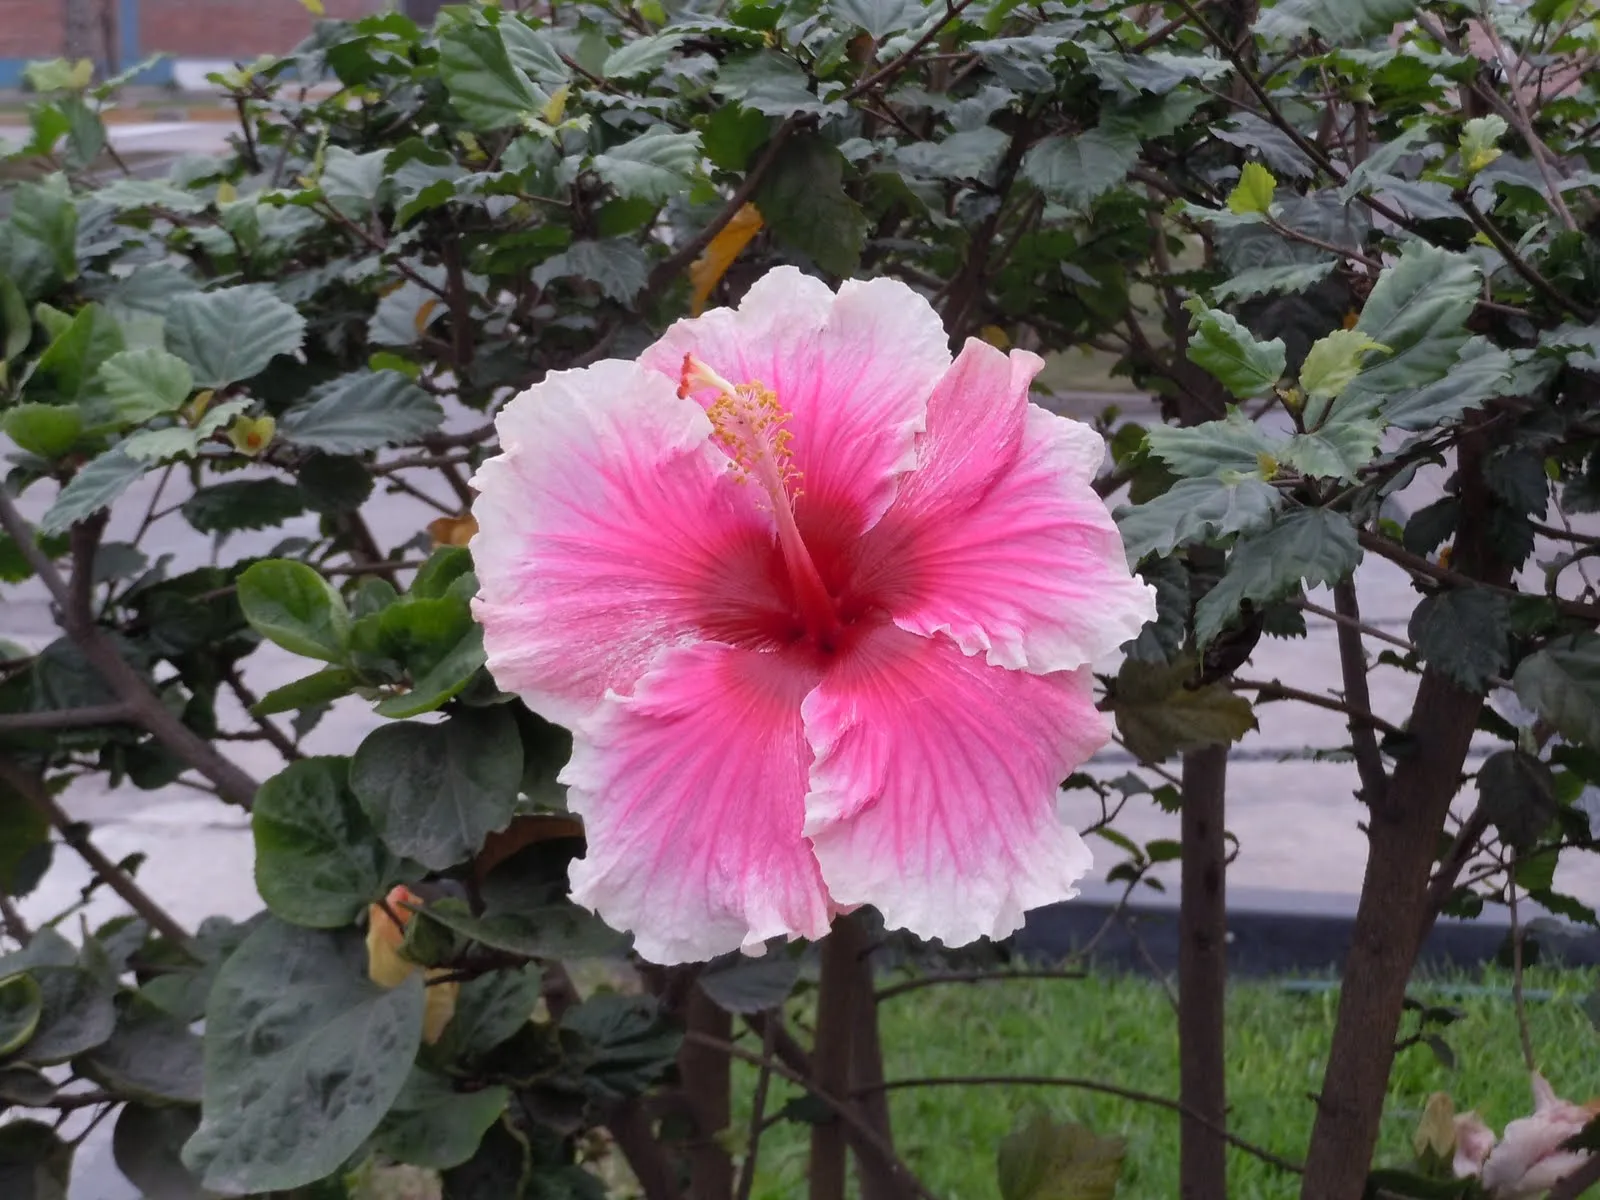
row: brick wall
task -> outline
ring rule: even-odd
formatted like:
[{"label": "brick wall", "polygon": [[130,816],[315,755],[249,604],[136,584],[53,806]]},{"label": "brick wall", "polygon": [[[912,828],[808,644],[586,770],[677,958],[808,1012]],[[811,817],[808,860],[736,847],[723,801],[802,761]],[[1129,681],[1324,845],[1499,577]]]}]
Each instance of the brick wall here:
[{"label": "brick wall", "polygon": [[[249,61],[261,54],[288,51],[311,32],[314,19],[298,0],[134,0],[89,0],[96,15],[94,52],[104,60],[103,35],[109,32],[111,44],[118,47],[129,44],[119,22],[131,7],[139,16],[136,44],[140,58],[159,51],[179,57]],[[0,0],[0,60],[52,58],[64,54],[63,0]],[[328,17],[347,18],[390,7],[387,0],[324,0]],[[108,56],[120,67],[129,65],[120,53]]]}]

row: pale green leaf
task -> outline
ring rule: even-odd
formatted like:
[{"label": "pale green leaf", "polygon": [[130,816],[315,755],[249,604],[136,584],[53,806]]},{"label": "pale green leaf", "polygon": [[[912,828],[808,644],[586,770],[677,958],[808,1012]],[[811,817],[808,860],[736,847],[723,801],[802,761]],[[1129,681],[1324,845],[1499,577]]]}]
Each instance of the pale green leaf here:
[{"label": "pale green leaf", "polygon": [[1240,179],[1227,198],[1227,208],[1235,214],[1268,212],[1272,205],[1277,181],[1270,171],[1260,163],[1252,161],[1246,163],[1242,169]]},{"label": "pale green leaf", "polygon": [[298,353],[305,333],[305,319],[264,285],[244,285],[212,291],[182,294],[173,298],[167,309],[167,347],[192,367],[194,384],[201,388],[220,388],[255,376],[277,356]]},{"label": "pale green leaf", "polygon": [[141,423],[155,416],[174,411],[186,401],[194,389],[191,369],[183,359],[156,347],[141,347],[116,353],[99,366],[98,374],[101,391],[118,420],[134,424]]},{"label": "pale green leaf", "polygon": [[616,146],[593,159],[593,170],[624,198],[637,198],[659,203],[685,191],[689,186],[700,160],[700,136],[696,132],[675,133],[663,126],[654,126],[639,137]]},{"label": "pale green leaf", "polygon": [[681,34],[666,33],[632,39],[609,53],[604,62],[600,74],[607,79],[625,79],[656,72],[670,60],[683,39]]},{"label": "pale green leaf", "polygon": [[1231,484],[1211,476],[1181,479],[1163,494],[1136,506],[1119,508],[1115,515],[1129,562],[1134,564],[1150,555],[1165,556],[1182,544],[1254,530],[1267,524],[1283,500],[1279,490],[1255,478],[1243,478]]},{"label": "pale green leaf", "polygon": [[1259,395],[1274,385],[1284,374],[1287,359],[1285,343],[1280,337],[1264,342],[1258,341],[1242,323],[1223,311],[1206,307],[1197,298],[1186,304],[1193,316],[1192,327],[1187,347],[1188,357],[1216,377],[1234,396],[1242,398]]},{"label": "pale green leaf", "polygon": [[111,504],[146,471],[148,465],[129,456],[118,447],[103,453],[79,470],[62,490],[38,524],[43,533],[59,533]]},{"label": "pale green leaf", "polygon": [[1187,427],[1163,425],[1153,427],[1146,433],[1150,452],[1165,461],[1176,475],[1184,477],[1255,473],[1260,470],[1264,458],[1272,458],[1282,451],[1282,443],[1271,438],[1238,409],[1233,408],[1224,419]]}]

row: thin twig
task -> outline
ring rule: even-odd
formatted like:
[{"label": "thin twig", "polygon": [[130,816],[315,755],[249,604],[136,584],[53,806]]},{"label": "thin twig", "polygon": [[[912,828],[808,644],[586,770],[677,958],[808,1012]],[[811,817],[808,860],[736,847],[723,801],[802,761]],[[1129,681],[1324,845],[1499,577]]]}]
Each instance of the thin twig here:
[{"label": "thin twig", "polygon": [[[1355,584],[1353,578],[1337,582],[1333,589],[1336,613],[1343,618],[1335,629],[1346,698],[1352,706],[1370,712],[1371,703],[1366,656],[1360,628],[1360,612]],[[1387,803],[1389,782],[1374,732],[1375,726],[1369,722],[1358,722],[1352,712],[1349,729],[1365,800],[1370,808],[1379,809]],[[1385,730],[1396,736],[1400,731],[1390,726]]]},{"label": "thin twig", "polygon": [[762,1060],[752,1098],[747,1151],[738,1178],[735,1200],[750,1200],[754,1184],[759,1144],[765,1124],[765,1110],[773,1068],[774,1047],[778,1025],[778,1009],[768,1013],[763,1035]]},{"label": "thin twig", "polygon": [[939,33],[947,23],[955,19],[974,0],[947,0],[945,14],[903,52],[884,66],[858,82],[846,91],[841,99],[847,102],[867,92],[903,71],[915,58]]},{"label": "thin twig", "polygon": [[110,704],[22,713],[0,714],[0,733],[61,730],[94,727],[129,722],[135,718],[131,706],[121,703]]},{"label": "thin twig", "polygon": [[1475,205],[1463,189],[1455,194],[1454,199],[1473,225],[1490,241],[1509,266],[1538,292],[1559,309],[1571,312],[1587,321],[1595,319],[1595,311],[1561,292],[1551,282],[1520,254],[1497,225]]},{"label": "thin twig", "polygon": [[1456,890],[1463,870],[1477,852],[1490,823],[1486,812],[1479,805],[1464,821],[1449,849],[1442,858],[1440,866],[1429,885],[1429,921],[1437,917]]},{"label": "thin twig", "polygon": [[6,756],[0,756],[0,782],[46,819],[99,878],[153,928],[177,946],[187,951],[190,937],[183,927],[141,889],[132,878],[93,844],[83,826],[68,815],[48,792],[41,781]]},{"label": "thin twig", "polygon": [[1187,1117],[1202,1124],[1237,1148],[1283,1171],[1298,1174],[1304,1172],[1301,1166],[1234,1134],[1190,1109],[1179,1101],[1163,1096],[1079,1077],[1022,1075],[1014,1076],[990,1075],[964,1075],[960,1076],[915,1077],[888,1081],[881,1086],[885,1091],[937,1086],[1039,1086],[1062,1087],[1095,1092],[1162,1108]]},{"label": "thin twig", "polygon": [[1508,880],[1508,906],[1511,925],[1510,933],[1512,956],[1512,986],[1514,1009],[1525,1066],[1530,1075],[1538,1070],[1526,1010],[1524,987],[1523,929],[1519,921],[1517,887],[1513,870]]},{"label": "thin twig", "polygon": [[0,891],[0,930],[2,930],[21,946],[28,946],[32,937],[31,930],[10,896]]},{"label": "thin twig", "polygon": [[747,1050],[737,1044],[694,1031],[687,1031],[684,1038],[722,1051],[733,1057],[757,1066],[768,1065],[773,1073],[804,1089],[829,1109],[850,1130],[854,1143],[871,1148],[908,1188],[922,1200],[939,1200],[913,1173],[910,1169],[863,1119],[851,1103],[822,1091],[808,1078],[776,1059]]},{"label": "thin twig", "polygon": [[1386,642],[1410,653],[1415,653],[1415,647],[1407,640],[1365,623],[1350,618],[1336,611],[1327,609],[1307,600],[1291,598],[1289,603],[1302,610],[1356,630],[1362,634]]},{"label": "thin twig", "polygon": [[226,681],[248,716],[258,724],[261,735],[268,741],[288,760],[292,761],[303,757],[294,742],[286,735],[267,717],[254,715],[253,709],[260,700],[245,683],[236,662],[230,662],[225,666],[223,674]]},{"label": "thin twig", "polygon": [[[1416,555],[1386,538],[1368,531],[1358,530],[1358,540],[1363,547],[1417,575],[1459,588],[1479,587],[1501,595],[1516,597],[1523,595],[1514,589],[1485,583]],[[1600,607],[1558,597],[1543,597],[1564,615],[1600,624]]]},{"label": "thin twig", "polygon": [[1255,691],[1263,698],[1278,698],[1298,701],[1346,716],[1353,726],[1360,725],[1368,731],[1379,730],[1390,736],[1399,736],[1403,733],[1398,727],[1366,710],[1332,697],[1310,692],[1284,684],[1276,680],[1264,681],[1236,679],[1232,680],[1232,686]]}]

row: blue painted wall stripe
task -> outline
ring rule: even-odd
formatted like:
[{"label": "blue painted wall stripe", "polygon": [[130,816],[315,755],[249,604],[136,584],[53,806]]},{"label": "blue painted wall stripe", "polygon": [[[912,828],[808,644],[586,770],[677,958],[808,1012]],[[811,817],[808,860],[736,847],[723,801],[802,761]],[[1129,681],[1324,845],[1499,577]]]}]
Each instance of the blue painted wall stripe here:
[{"label": "blue painted wall stripe", "polygon": [[[23,84],[23,72],[28,63],[36,60],[23,58],[0,58],[0,90],[19,90]],[[164,86],[172,84],[175,78],[172,59],[164,59],[139,75],[133,82],[143,86]],[[125,56],[123,66],[131,66],[139,60],[137,55]],[[120,0],[125,4],[138,0]]]},{"label": "blue painted wall stripe", "polygon": [[120,0],[118,11],[120,70],[126,70],[141,59],[140,17],[140,0]]}]

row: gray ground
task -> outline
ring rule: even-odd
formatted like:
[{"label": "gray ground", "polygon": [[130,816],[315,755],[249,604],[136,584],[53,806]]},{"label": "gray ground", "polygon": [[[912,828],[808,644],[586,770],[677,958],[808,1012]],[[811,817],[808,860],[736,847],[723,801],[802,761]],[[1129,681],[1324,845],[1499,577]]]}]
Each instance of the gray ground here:
[{"label": "gray ground", "polygon": [[[1359,888],[1365,857],[1353,765],[1291,758],[1305,747],[1335,747],[1345,739],[1341,718],[1304,704],[1275,703],[1260,709],[1261,728],[1238,746],[1229,771],[1229,827],[1240,839],[1240,851],[1228,877],[1236,902],[1254,906],[1344,911]],[[95,839],[114,860],[139,849],[149,856],[139,878],[154,897],[187,924],[214,912],[242,918],[261,906],[251,881],[252,858],[247,818],[206,795],[180,787],[151,792],[83,785],[65,797],[72,814],[95,823]],[[1341,689],[1333,625],[1311,616],[1306,640],[1263,642],[1243,676],[1280,679],[1301,689],[1331,693]],[[1402,636],[1417,597],[1403,571],[1369,555],[1357,574],[1364,619]],[[217,127],[166,125],[122,128],[114,134],[121,149],[173,153],[214,153],[221,137]],[[56,636],[46,603],[38,587],[8,589],[0,615],[0,636],[37,648]],[[312,752],[348,753],[378,721],[360,700],[348,699],[338,704],[306,742]],[[367,512],[381,546],[389,548],[410,540],[436,513],[405,495],[370,503]],[[97,1136],[83,1147],[75,1196],[83,1200],[121,1200],[134,1194],[109,1165],[109,1145]],[[43,887],[22,906],[30,919],[43,920],[68,904],[88,877],[70,854],[62,853]],[[174,572],[206,562],[210,549],[175,518],[157,525],[146,543],[148,554],[172,554]],[[1370,681],[1375,712],[1397,723],[1407,715],[1416,679],[1391,668],[1377,668]],[[306,672],[305,663],[268,646],[252,658],[248,682],[259,693]],[[1127,806],[1118,828],[1138,840],[1177,836],[1176,820],[1143,801]],[[1556,883],[1592,904],[1600,903],[1600,856],[1562,866]],[[108,539],[128,538],[144,512],[156,477],[150,476],[116,504]],[[283,536],[315,530],[308,518],[303,527],[234,536],[225,549],[228,559],[266,551]],[[277,756],[257,743],[233,743],[241,766],[263,778],[278,768]],[[1409,511],[1438,498],[1443,472],[1422,476],[1402,497]],[[1087,793],[1074,792],[1063,803],[1065,818],[1080,826],[1099,814]],[[1062,408],[1087,415],[1112,398],[1084,394],[1062,398]],[[90,907],[90,923],[115,915],[119,905],[101,896]],[[37,516],[49,502],[43,487],[23,498],[26,515]],[[1134,766],[1125,756],[1105,754],[1099,763],[1112,775]],[[1101,875],[1121,857],[1112,846],[1095,845]],[[1312,600],[1331,608],[1330,596],[1313,594]]]}]

